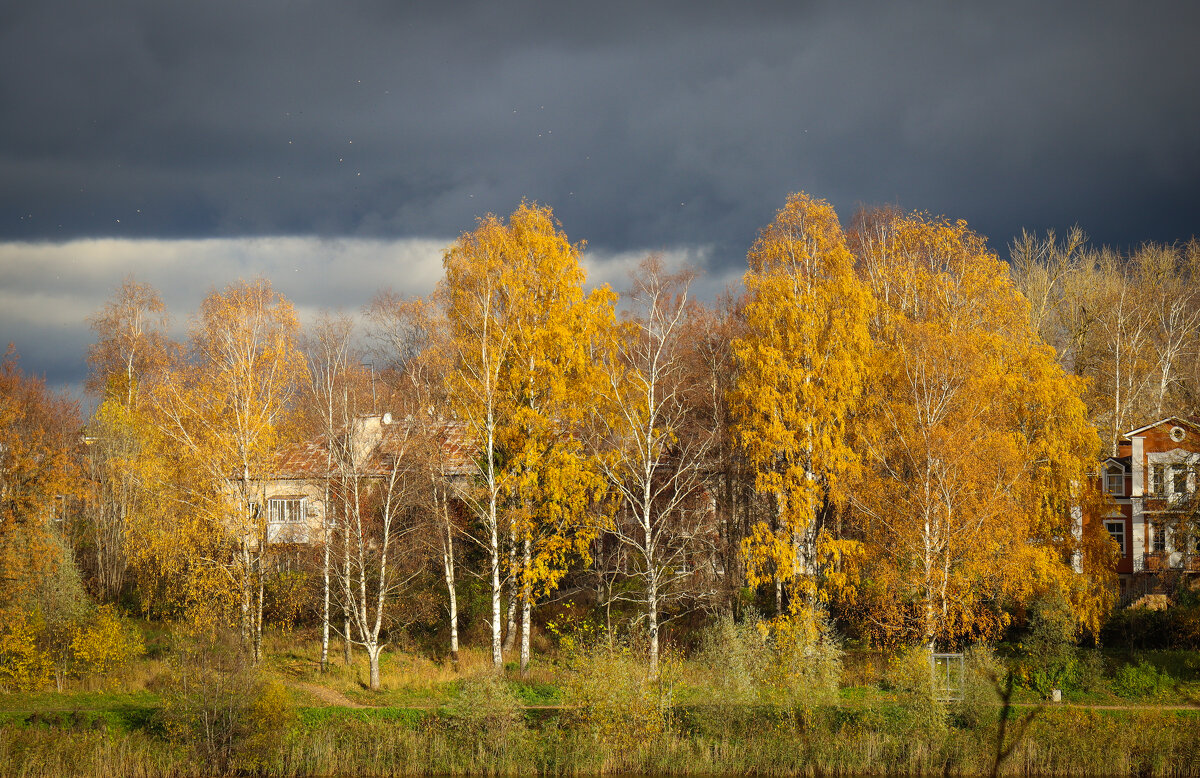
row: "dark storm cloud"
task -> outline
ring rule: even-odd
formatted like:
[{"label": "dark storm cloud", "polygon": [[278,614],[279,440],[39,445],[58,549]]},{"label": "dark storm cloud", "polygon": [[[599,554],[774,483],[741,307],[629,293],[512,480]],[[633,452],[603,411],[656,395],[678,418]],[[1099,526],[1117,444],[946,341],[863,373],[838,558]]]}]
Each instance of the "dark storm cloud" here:
[{"label": "dark storm cloud", "polygon": [[0,12],[0,239],[61,240],[79,236],[226,236],[294,234],[452,237],[485,211],[508,213],[523,195],[552,204],[571,235],[612,250],[686,244],[710,245],[733,263],[789,190],[804,189],[831,199],[846,218],[857,203],[893,202],[967,219],[1001,246],[1018,228],[1081,224],[1102,241],[1187,238],[1195,229],[1200,146],[1196,141],[1197,14],[1191,4],[969,4],[437,3],[439,4],[241,2],[27,3]]}]

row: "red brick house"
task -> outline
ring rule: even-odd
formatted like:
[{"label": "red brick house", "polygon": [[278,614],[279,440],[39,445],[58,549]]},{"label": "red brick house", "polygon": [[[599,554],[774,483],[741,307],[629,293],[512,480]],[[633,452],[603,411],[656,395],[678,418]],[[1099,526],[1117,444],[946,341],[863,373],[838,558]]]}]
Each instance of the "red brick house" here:
[{"label": "red brick house", "polygon": [[1200,549],[1189,517],[1194,509],[1197,490],[1200,486],[1200,423],[1176,417],[1168,417],[1125,433],[1119,443],[1118,455],[1103,460],[1100,471],[1101,487],[1114,503],[1100,519],[1121,550],[1117,568],[1124,591],[1132,578],[1168,570],[1200,571]]}]

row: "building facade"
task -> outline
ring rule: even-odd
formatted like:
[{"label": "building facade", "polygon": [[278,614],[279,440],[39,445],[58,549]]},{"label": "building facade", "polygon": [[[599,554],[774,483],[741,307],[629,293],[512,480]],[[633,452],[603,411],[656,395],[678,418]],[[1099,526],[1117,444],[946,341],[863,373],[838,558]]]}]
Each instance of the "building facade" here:
[{"label": "building facade", "polygon": [[1197,545],[1196,519],[1197,491],[1200,486],[1200,423],[1175,417],[1168,417],[1125,433],[1120,441],[1118,454],[1103,460],[1100,471],[1101,487],[1111,501],[1100,519],[1120,550],[1117,568],[1124,589],[1132,578],[1173,570],[1200,572],[1200,549]]}]

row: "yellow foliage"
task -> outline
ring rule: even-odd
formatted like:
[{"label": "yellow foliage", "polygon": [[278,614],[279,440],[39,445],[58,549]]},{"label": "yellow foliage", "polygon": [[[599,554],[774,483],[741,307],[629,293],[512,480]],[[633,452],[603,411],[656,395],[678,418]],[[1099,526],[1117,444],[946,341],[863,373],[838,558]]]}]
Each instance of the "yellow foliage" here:
[{"label": "yellow foliage", "polygon": [[41,690],[48,684],[53,665],[50,657],[40,649],[37,639],[42,627],[27,614],[16,614],[7,619],[0,632],[0,687],[8,691],[19,691],[24,692]]},{"label": "yellow foliage", "polygon": [[[1080,549],[1070,517],[1100,446],[1079,397],[1078,381],[1066,375],[1029,324],[1027,303],[1010,283],[1006,267],[964,223],[889,212],[866,219],[855,236],[861,269],[881,304],[871,324],[877,347],[866,406],[858,424],[865,466],[854,494],[854,533],[867,549],[855,562],[862,584],[846,598],[846,606],[879,641],[958,642],[996,637],[1008,623],[1000,602],[1026,602],[1038,592],[1078,589],[1070,560]],[[1079,609],[1095,611],[1095,596],[1076,596]]]},{"label": "yellow foliage", "polygon": [[857,469],[857,456],[850,443],[849,420],[863,389],[871,348],[866,326],[875,302],[855,274],[840,223],[828,202],[794,193],[748,252],[746,331],[732,346],[741,373],[730,399],[740,441],[756,472],[756,487],[775,498],[776,523],[756,525],[743,545],[752,586],[776,576],[797,586],[824,567],[816,552],[820,516],[846,498],[848,481]]},{"label": "yellow foliage", "polygon": [[113,606],[101,606],[90,622],[76,629],[71,640],[71,649],[80,673],[106,676],[122,668],[135,658],[144,653],[144,644],[139,633],[122,621]]}]

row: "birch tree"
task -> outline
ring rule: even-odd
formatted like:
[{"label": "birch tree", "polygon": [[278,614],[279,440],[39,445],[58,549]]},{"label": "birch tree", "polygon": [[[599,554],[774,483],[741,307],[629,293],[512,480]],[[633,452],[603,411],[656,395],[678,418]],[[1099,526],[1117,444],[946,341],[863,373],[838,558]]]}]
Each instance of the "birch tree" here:
[{"label": "birch tree", "polygon": [[756,487],[775,501],[774,522],[758,521],[744,544],[751,584],[774,580],[779,591],[786,585],[792,596],[815,597],[818,577],[826,571],[821,557],[839,553],[834,536],[821,532],[823,519],[845,498],[847,481],[855,473],[856,455],[849,441],[849,420],[863,389],[871,348],[866,325],[873,306],[872,297],[856,276],[837,215],[828,203],[805,194],[793,194],[750,249],[744,333],[733,344],[739,374],[731,400],[740,441],[756,472]]},{"label": "birch tree", "polygon": [[580,245],[572,245],[554,220],[550,210],[524,201],[505,224],[492,215],[481,219],[475,231],[463,235],[445,257],[446,277],[443,291],[454,366],[449,379],[449,397],[480,457],[476,468],[481,491],[468,501],[483,526],[492,570],[493,598],[493,663],[498,669],[502,665],[501,616],[501,540],[506,533],[512,543],[510,561],[522,614],[521,655],[523,670],[528,664],[531,615],[535,597],[556,587],[570,559],[586,556],[595,528],[586,515],[587,493],[598,482],[572,429],[580,425],[593,370],[590,359],[595,323],[611,317],[611,296],[606,288],[583,294],[584,274],[579,264]]},{"label": "birch tree", "polygon": [[635,563],[632,574],[639,583],[649,639],[648,660],[650,677],[657,678],[659,663],[659,632],[664,606],[684,594],[684,584],[697,577],[697,571],[715,539],[710,523],[711,506],[704,482],[704,466],[714,439],[713,431],[699,426],[695,404],[703,387],[690,362],[689,345],[683,339],[688,331],[690,274],[666,274],[658,257],[649,257],[633,275],[627,317],[619,331],[605,367],[606,381],[599,406],[598,462],[617,501],[610,530],[619,543],[627,547]]},{"label": "birch tree", "polygon": [[1008,623],[1000,598],[1026,603],[1036,592],[1072,588],[1074,576],[1067,562],[1074,551],[1069,506],[1077,504],[1098,444],[1078,395],[1080,383],[1065,375],[1030,324],[1027,303],[1011,285],[1004,265],[964,223],[885,211],[863,220],[853,237],[862,272],[880,304],[870,326],[877,350],[868,395],[859,423],[864,469],[853,500],[859,539],[865,544],[860,584],[851,593],[858,622],[881,642],[916,640],[931,646],[994,636]]},{"label": "birch tree", "polygon": [[421,528],[419,518],[421,495],[426,483],[421,451],[429,433],[411,422],[395,421],[386,416],[361,419],[347,435],[352,441],[347,457],[340,460],[335,501],[340,506],[341,536],[349,563],[337,572],[342,604],[351,621],[352,629],[345,637],[362,646],[368,658],[370,690],[380,689],[380,658],[388,631],[403,621],[401,594],[422,569],[414,542]]},{"label": "birch tree", "polygon": [[[89,424],[86,462],[88,491],[83,504],[84,545],[92,551],[96,587],[101,599],[113,601],[124,585],[127,567],[147,524],[163,519],[157,510],[163,487],[147,392],[166,365],[173,346],[165,334],[169,321],[163,301],[152,287],[127,278],[104,308],[88,321],[98,340],[88,348],[89,373],[85,386],[100,400]],[[131,533],[135,548],[129,548]]]},{"label": "birch tree", "polygon": [[461,424],[451,418],[451,407],[446,391],[448,373],[451,368],[445,317],[431,301],[418,298],[405,298],[385,291],[374,298],[366,309],[374,355],[384,367],[384,376],[396,394],[408,397],[413,417],[427,427],[430,436],[424,457],[429,499],[424,508],[432,512],[431,525],[437,529],[426,535],[440,566],[446,590],[450,658],[456,668],[459,660],[458,602],[456,544],[465,533],[456,507],[460,473],[464,456]]},{"label": "birch tree", "polygon": [[302,383],[305,364],[297,343],[298,325],[291,303],[275,293],[265,280],[237,283],[206,297],[191,330],[189,352],[157,387],[156,405],[166,435],[200,481],[193,489],[191,508],[209,536],[219,543],[203,560],[232,586],[236,596],[242,640],[256,663],[261,657],[262,614],[266,545],[266,512],[262,488],[270,476],[276,451],[289,430],[294,399]]},{"label": "birch tree", "polygon": [[[359,356],[354,344],[354,323],[348,316],[323,314],[315,321],[305,342],[309,380],[306,385],[305,400],[315,412],[324,451],[324,468],[320,480],[326,514],[322,529],[322,641],[320,659],[321,671],[327,671],[331,630],[331,608],[337,564],[341,563],[343,579],[348,576],[350,544],[342,541],[343,556],[341,560],[335,558],[335,535],[346,530],[336,509],[335,489],[346,462],[352,458],[351,443],[343,433],[351,428],[362,404],[359,397],[365,389]],[[349,665],[352,659],[350,614],[344,610],[342,633],[344,663]]]},{"label": "birch tree", "polygon": [[513,324],[510,320],[511,294],[519,286],[508,258],[509,238],[507,229],[495,215],[481,219],[474,231],[463,234],[444,257],[445,279],[439,290],[446,310],[454,368],[448,377],[448,392],[454,411],[464,425],[473,449],[479,452],[474,461],[474,477],[479,487],[462,495],[474,517],[484,528],[484,545],[488,554],[491,591],[491,620],[492,665],[497,672],[503,666],[501,608],[502,586],[502,557],[501,538],[508,528],[503,502],[506,475],[500,461],[499,442],[508,402],[502,382],[503,370],[513,348]]}]

